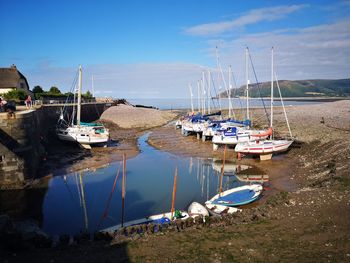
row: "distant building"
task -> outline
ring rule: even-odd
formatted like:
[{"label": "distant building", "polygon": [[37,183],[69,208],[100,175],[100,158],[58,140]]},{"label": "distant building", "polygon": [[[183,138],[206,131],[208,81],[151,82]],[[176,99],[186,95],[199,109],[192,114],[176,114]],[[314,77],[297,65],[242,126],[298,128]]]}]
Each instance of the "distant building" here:
[{"label": "distant building", "polygon": [[27,81],[24,75],[19,71],[18,70],[15,65],[13,65],[9,68],[0,68],[0,94],[4,94],[10,91],[15,89],[19,90],[23,90],[25,93],[32,96],[33,95],[29,88],[28,82]]}]

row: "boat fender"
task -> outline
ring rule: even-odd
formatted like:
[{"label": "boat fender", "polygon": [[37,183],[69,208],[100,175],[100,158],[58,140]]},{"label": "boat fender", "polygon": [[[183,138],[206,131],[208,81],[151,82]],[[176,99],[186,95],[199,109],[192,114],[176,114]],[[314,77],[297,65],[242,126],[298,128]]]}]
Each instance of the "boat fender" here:
[{"label": "boat fender", "polygon": [[174,217],[174,218],[179,219],[185,217],[185,215],[182,215],[181,211],[179,210],[175,210]]}]

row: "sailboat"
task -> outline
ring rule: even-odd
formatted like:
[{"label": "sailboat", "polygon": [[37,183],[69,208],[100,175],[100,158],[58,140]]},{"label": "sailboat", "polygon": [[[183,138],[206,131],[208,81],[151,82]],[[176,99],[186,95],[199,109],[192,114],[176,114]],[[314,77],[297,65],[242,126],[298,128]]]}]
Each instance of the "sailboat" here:
[{"label": "sailboat", "polygon": [[85,123],[81,122],[81,102],[82,80],[82,68],[80,65],[79,70],[78,84],[77,99],[77,107],[76,122],[74,116],[75,108],[73,107],[72,117],[70,121],[66,121],[64,118],[64,112],[62,112],[58,121],[56,129],[56,134],[60,140],[69,141],[75,141],[79,143],[83,147],[87,149],[91,149],[91,145],[98,144],[105,144],[109,139],[109,131],[102,124],[96,123]]},{"label": "sailboat", "polygon": [[[287,151],[290,146],[293,142],[293,139],[289,140],[276,140],[272,139],[263,141],[256,139],[258,140],[242,143],[236,144],[235,150],[239,155],[239,159],[241,154],[252,154],[259,155],[261,160],[268,160],[272,158],[272,154],[276,153],[281,152]],[[271,109],[270,128],[273,132],[273,103],[274,97],[273,93],[274,81],[273,55],[273,49],[272,47],[271,58],[272,61],[271,66]],[[277,86],[279,91],[284,113],[291,138],[293,138],[290,129],[288,120],[284,106],[281,94],[278,83],[277,79],[276,77]]]},{"label": "sailboat", "polygon": [[248,67],[248,63],[249,51],[246,47],[245,57],[246,63],[246,120],[241,123],[246,124],[242,127],[239,126],[241,125],[233,124],[225,129],[217,130],[212,138],[213,148],[214,152],[218,149],[219,145],[236,145],[241,142],[247,142],[257,140],[267,139],[272,133],[272,129],[264,130],[255,130],[251,129],[250,115],[249,108],[249,88]]},{"label": "sailboat", "polygon": [[250,203],[254,201],[259,197],[262,192],[263,188],[260,184],[254,184],[250,185],[246,185],[230,189],[216,195],[206,202],[206,204],[214,205],[235,206],[239,206],[244,205]]}]

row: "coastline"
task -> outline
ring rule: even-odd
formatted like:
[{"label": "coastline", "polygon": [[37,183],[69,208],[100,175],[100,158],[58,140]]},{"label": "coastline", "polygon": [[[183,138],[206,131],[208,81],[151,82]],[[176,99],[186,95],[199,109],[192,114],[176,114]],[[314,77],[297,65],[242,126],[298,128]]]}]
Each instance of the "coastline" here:
[{"label": "coastline", "polygon": [[[83,242],[75,247],[64,247],[59,251],[54,248],[38,248],[17,253],[17,259],[24,259],[29,257],[40,258],[44,261],[53,259],[57,262],[81,258],[82,250],[86,261],[97,259],[97,255],[105,259],[122,252],[117,248],[127,248],[129,260],[134,261],[141,257],[148,261],[156,261],[160,258],[171,262],[182,256],[192,262],[216,259],[213,253],[209,253],[211,248],[221,251],[220,260],[226,262],[233,258],[239,262],[260,261],[268,256],[272,262],[283,261],[297,261],[302,262],[319,261],[346,261],[350,252],[350,229],[347,220],[350,216],[350,180],[348,171],[350,170],[350,100],[339,101],[312,105],[291,106],[287,109],[292,131],[299,143],[287,153],[265,162],[252,158],[243,159],[239,164],[251,164],[268,174],[273,182],[257,205],[245,210],[244,213],[218,221],[213,221],[207,225],[179,229],[178,231],[162,232],[158,234],[150,234],[121,239],[120,236],[112,236],[112,241],[100,240],[90,243]],[[223,149],[213,153],[210,141],[202,142],[192,136],[184,137],[170,125],[151,128],[148,142],[154,147],[176,155],[206,158],[211,157],[222,157]],[[130,149],[129,157],[138,153],[136,139],[146,130],[138,129],[119,129],[115,126],[110,126],[112,138],[118,142],[116,147],[100,149],[88,156],[83,157],[70,167],[77,168],[101,162],[100,156],[112,154],[117,160],[123,150]],[[281,107],[275,110],[276,131],[284,131],[286,127]],[[252,113],[254,122],[263,126],[262,109],[254,109]],[[231,160],[236,160],[235,154],[231,148],[226,157]],[[202,252],[193,254],[193,250]]]}]

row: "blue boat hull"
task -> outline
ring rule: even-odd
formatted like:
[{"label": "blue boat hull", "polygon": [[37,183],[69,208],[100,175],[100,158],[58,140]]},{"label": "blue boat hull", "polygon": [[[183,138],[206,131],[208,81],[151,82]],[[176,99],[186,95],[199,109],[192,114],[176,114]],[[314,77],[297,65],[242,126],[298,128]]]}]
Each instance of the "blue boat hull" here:
[{"label": "blue boat hull", "polygon": [[231,193],[224,196],[222,196],[216,199],[211,202],[212,204],[216,204],[228,206],[238,206],[247,204],[253,202],[260,196],[255,194],[255,191],[247,189],[239,191]]}]

